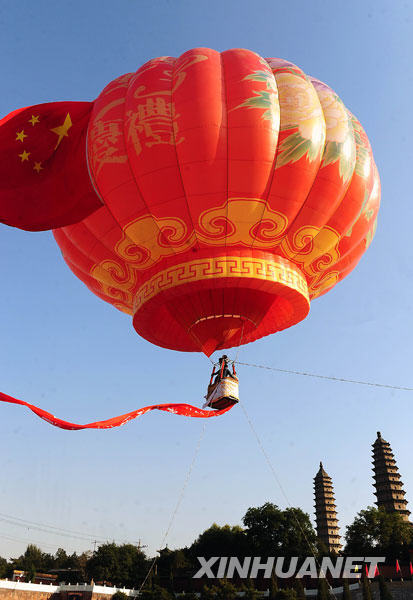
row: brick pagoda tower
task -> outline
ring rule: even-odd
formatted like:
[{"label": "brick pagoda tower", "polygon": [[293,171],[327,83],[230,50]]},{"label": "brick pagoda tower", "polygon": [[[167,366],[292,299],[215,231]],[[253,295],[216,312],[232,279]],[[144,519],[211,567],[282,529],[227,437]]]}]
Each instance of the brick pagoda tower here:
[{"label": "brick pagoda tower", "polygon": [[340,553],[341,548],[339,530],[337,516],[332,480],[325,471],[320,461],[320,468],[314,479],[315,507],[317,536],[327,547],[330,552]]},{"label": "brick pagoda tower", "polygon": [[403,488],[403,483],[400,479],[400,475],[389,443],[382,438],[380,432],[377,432],[377,438],[373,445],[373,463],[375,494],[377,498],[376,504],[379,508],[383,508],[388,512],[396,512],[400,513],[404,521],[408,521],[410,512],[407,508],[407,502]]}]

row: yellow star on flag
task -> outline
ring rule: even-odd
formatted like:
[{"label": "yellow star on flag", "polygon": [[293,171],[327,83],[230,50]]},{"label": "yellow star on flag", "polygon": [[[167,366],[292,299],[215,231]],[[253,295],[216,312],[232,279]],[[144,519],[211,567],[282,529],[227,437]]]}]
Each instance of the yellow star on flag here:
[{"label": "yellow star on flag", "polygon": [[55,149],[57,149],[63,138],[68,136],[68,130],[71,128],[72,124],[69,112],[66,116],[64,123],[62,125],[52,129],[50,130],[59,136],[58,139]]},{"label": "yellow star on flag", "polygon": [[29,119],[29,121],[32,125],[33,126],[38,123],[39,123],[39,116],[32,115],[31,119]]},{"label": "yellow star on flag", "polygon": [[23,153],[22,153],[18,155],[21,159],[21,162],[27,161],[29,157],[30,154],[31,153],[24,150]]},{"label": "yellow star on flag", "polygon": [[24,138],[29,136],[23,132],[25,131],[23,130],[19,132],[17,132],[16,137],[16,141],[20,141],[23,142]]},{"label": "yellow star on flag", "polygon": [[44,169],[43,168],[41,165],[41,162],[35,162],[35,164],[33,168],[37,173],[41,173],[39,172]]}]

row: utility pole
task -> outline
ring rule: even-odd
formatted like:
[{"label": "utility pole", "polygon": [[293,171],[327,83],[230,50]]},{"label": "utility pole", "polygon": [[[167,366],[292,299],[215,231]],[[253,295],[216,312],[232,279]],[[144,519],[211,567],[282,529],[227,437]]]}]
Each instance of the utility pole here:
[{"label": "utility pole", "polygon": [[147,548],[149,546],[145,545],[142,545],[141,540],[140,538],[137,543],[137,547],[140,552],[143,548]]}]

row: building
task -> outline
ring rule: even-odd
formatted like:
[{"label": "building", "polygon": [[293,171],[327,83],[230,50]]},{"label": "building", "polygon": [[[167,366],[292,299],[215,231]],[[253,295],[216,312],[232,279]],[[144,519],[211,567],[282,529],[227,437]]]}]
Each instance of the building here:
[{"label": "building", "polygon": [[320,467],[314,479],[315,507],[317,536],[327,547],[330,552],[340,553],[341,547],[339,529],[333,488],[332,481],[324,469],[321,461]]},{"label": "building", "polygon": [[407,502],[403,488],[403,483],[400,479],[400,475],[389,443],[382,438],[380,432],[377,432],[377,438],[373,445],[373,469],[374,473],[373,477],[375,481],[374,485],[375,489],[376,501],[378,508],[383,508],[388,512],[398,512],[402,517],[404,521],[408,521],[410,512],[407,508]]}]

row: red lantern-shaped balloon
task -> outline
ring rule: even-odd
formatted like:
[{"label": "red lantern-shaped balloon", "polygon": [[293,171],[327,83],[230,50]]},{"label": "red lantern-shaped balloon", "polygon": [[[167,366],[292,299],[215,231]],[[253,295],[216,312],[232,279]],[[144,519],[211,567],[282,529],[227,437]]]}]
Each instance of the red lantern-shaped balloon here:
[{"label": "red lantern-shaped balloon", "polygon": [[[237,49],[220,53],[203,47],[188,51],[179,58],[163,57],[151,60],[134,73],[121,76],[106,87],[91,107],[87,128],[82,129],[86,145],[78,144],[77,164],[81,153],[88,166],[88,177],[83,172],[70,186],[88,201],[86,216],[71,212],[66,222],[71,224],[55,230],[56,239],[70,268],[97,295],[133,317],[134,327],[141,336],[160,346],[177,350],[210,352],[252,341],[298,323],[307,315],[311,300],[329,290],[355,267],[374,235],[380,198],[380,185],[370,146],[362,127],[328,86],[305,75],[297,66],[280,59],[264,59],[252,51]],[[69,142],[62,133],[60,147]],[[96,199],[91,202],[92,185]]]}]

